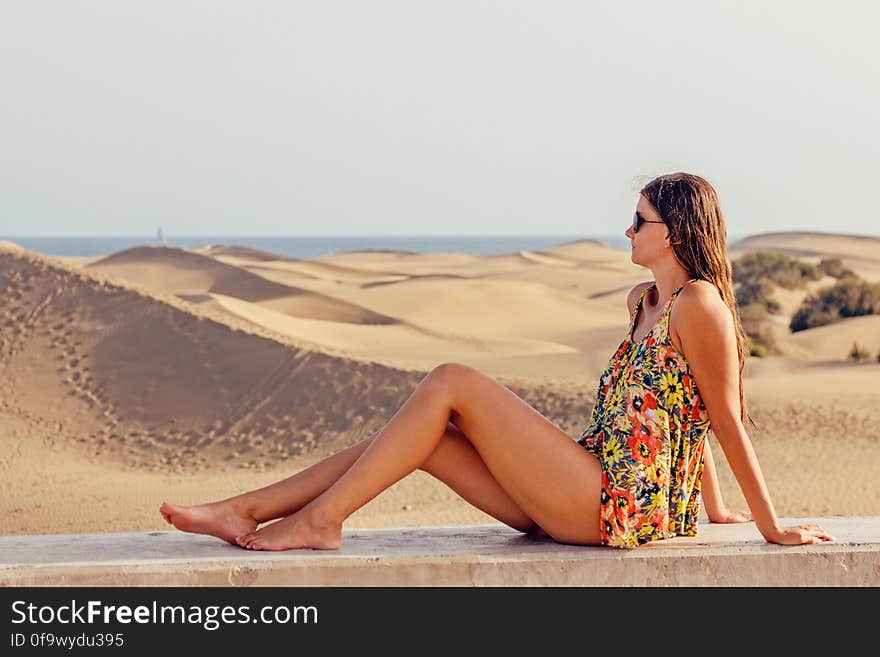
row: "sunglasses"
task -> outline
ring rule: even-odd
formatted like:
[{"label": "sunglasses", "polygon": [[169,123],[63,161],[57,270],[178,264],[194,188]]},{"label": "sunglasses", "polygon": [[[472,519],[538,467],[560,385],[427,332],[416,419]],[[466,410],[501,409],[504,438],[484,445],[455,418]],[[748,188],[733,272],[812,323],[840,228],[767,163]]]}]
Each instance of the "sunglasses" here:
[{"label": "sunglasses", "polygon": [[633,214],[633,221],[632,225],[633,229],[633,233],[637,232],[643,223],[665,223],[664,221],[648,220],[641,217],[637,211]]}]

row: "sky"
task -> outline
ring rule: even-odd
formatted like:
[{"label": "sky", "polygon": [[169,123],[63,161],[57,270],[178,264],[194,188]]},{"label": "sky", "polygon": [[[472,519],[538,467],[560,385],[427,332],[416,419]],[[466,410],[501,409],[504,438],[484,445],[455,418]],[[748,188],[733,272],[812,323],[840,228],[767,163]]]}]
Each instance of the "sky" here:
[{"label": "sky", "polygon": [[880,11],[872,2],[629,0],[623,3],[500,0],[251,2],[226,0],[125,2],[0,0],[0,237],[35,236],[154,235],[159,225],[167,235],[623,235],[631,219],[641,184],[654,176],[678,170],[698,174],[715,185],[731,236],[794,230],[880,236],[878,201],[871,196],[880,167],[880,40],[874,35]]}]

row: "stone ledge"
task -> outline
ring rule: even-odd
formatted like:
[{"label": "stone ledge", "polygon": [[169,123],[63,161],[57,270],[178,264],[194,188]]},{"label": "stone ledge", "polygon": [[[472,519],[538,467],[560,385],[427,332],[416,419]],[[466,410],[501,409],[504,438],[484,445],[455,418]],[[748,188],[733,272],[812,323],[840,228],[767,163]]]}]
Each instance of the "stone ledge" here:
[{"label": "stone ledge", "polygon": [[575,586],[880,586],[880,517],[783,518],[784,524],[819,524],[838,540],[821,544],[790,547],[767,544],[752,524],[716,525],[701,523],[697,537],[682,537],[648,544],[632,550],[564,545],[547,538],[526,536],[501,524],[344,530],[342,548],[334,551],[302,550],[278,552],[250,552],[215,538],[172,531],[60,535],[0,536],[0,586]]}]

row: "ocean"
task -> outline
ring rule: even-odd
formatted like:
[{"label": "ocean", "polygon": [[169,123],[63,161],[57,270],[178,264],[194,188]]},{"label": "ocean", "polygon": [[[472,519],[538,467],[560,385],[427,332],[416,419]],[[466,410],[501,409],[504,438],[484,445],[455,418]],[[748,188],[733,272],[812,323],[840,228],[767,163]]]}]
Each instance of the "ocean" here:
[{"label": "ocean", "polygon": [[[165,236],[166,246],[188,249],[208,245],[222,245],[248,247],[295,258],[308,259],[337,252],[357,250],[401,250],[425,253],[459,252],[477,255],[496,255],[527,250],[540,250],[577,240],[592,239],[600,241],[612,247],[629,251],[630,243],[626,236],[599,236],[587,237],[579,235],[526,236],[374,236],[189,236],[183,237]],[[47,255],[93,257],[113,253],[140,246],[159,246],[161,241],[155,237],[8,237],[0,236],[0,240],[12,241],[26,249]]]},{"label": "ocean", "polygon": [[[208,245],[219,245],[247,247],[296,258],[307,259],[338,252],[357,250],[399,250],[427,253],[457,252],[478,255],[496,255],[526,250],[533,251],[551,248],[567,242],[589,239],[600,241],[611,247],[630,252],[630,240],[623,234],[594,236],[572,235],[523,236],[384,236],[380,235],[362,236],[203,236],[165,237],[166,246],[188,249]],[[7,237],[0,235],[0,241],[10,241],[26,249],[47,255],[89,257],[105,255],[140,246],[157,246],[161,244],[157,237],[131,237],[109,236],[81,237]],[[728,246],[739,240],[741,236],[728,236]]]}]

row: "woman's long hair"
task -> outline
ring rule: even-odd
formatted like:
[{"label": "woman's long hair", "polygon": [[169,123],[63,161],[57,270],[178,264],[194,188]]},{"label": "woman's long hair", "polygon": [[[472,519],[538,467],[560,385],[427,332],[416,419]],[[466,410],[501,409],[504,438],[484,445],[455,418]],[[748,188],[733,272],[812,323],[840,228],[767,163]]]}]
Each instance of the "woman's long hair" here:
[{"label": "woman's long hair", "polygon": [[653,206],[667,225],[674,254],[677,260],[688,272],[690,277],[709,281],[717,288],[733,316],[739,364],[739,391],[741,410],[740,420],[745,422],[746,418],[757,429],[757,425],[748,412],[746,407],[742,374],[746,356],[746,335],[737,311],[731,264],[727,254],[727,232],[717,193],[709,182],[696,175],[679,172],[653,178],[639,191]]}]

